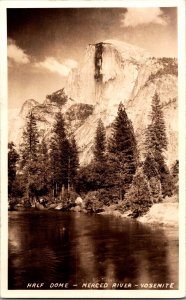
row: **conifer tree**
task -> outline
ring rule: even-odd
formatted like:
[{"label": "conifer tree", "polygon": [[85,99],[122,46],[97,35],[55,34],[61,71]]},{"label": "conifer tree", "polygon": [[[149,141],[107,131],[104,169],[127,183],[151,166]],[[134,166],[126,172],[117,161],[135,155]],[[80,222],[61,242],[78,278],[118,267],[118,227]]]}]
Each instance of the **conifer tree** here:
[{"label": "conifer tree", "polygon": [[132,209],[138,208],[142,209],[144,207],[142,206],[148,207],[148,206],[151,202],[151,197],[148,185],[148,183],[147,179],[145,175],[142,167],[138,167],[135,174],[133,178],[132,185],[131,183],[130,187],[125,195],[125,200],[128,201]]},{"label": "conifer tree", "polygon": [[22,156],[21,165],[23,168],[25,164],[28,164],[28,162],[33,161],[36,159],[37,159],[38,147],[39,139],[39,135],[36,122],[36,119],[32,111],[28,113],[27,117],[27,121],[26,126],[23,132],[23,141],[20,147],[21,154]]},{"label": "conifer tree", "polygon": [[161,198],[161,187],[160,180],[159,167],[157,163],[154,158],[153,154],[149,151],[146,156],[146,158],[143,164],[143,170],[148,180],[149,185],[148,185],[151,196],[152,203],[153,202],[158,202]]},{"label": "conifer tree", "polygon": [[156,151],[161,153],[165,150],[167,150],[167,141],[166,130],[163,113],[162,108],[160,104],[160,98],[156,91],[152,99],[152,104],[151,119],[151,123],[148,127],[147,134],[147,146],[148,150],[150,149],[154,155],[155,157],[156,155]]},{"label": "conifer tree", "polygon": [[16,165],[18,161],[19,157],[19,156],[15,148],[15,146],[13,142],[9,142],[11,143],[8,143],[8,195],[11,196],[12,192],[12,190],[13,184],[16,178]]},{"label": "conifer tree", "polygon": [[61,192],[62,187],[67,188],[68,186],[68,175],[69,161],[69,157],[70,147],[66,132],[64,118],[63,120],[63,116],[60,112],[56,114],[54,127],[53,128],[53,135],[51,145],[50,157],[52,174],[53,178],[53,187],[55,196]]},{"label": "conifer tree", "polygon": [[178,194],[179,184],[178,186],[179,176],[179,162],[177,159],[173,164],[171,168],[171,173],[173,185],[173,190],[174,194]]},{"label": "conifer tree", "polygon": [[68,169],[68,189],[73,188],[71,189],[75,189],[76,185],[77,177],[79,166],[79,160],[77,144],[75,138],[73,134],[69,142],[69,152]]},{"label": "conifer tree", "polygon": [[149,151],[146,156],[143,166],[144,173],[147,177],[149,180],[153,177],[159,177],[158,165],[154,158],[152,153]]},{"label": "conifer tree", "polygon": [[37,192],[38,196],[42,196],[48,194],[50,189],[50,185],[51,177],[49,161],[49,155],[47,145],[44,137],[43,137],[39,145],[38,153],[37,166],[37,170],[35,186],[36,194]]},{"label": "conifer tree", "polygon": [[176,179],[174,180],[178,181],[179,169],[179,162],[177,159],[172,165],[171,170],[171,175]]},{"label": "conifer tree", "polygon": [[20,147],[21,158],[20,165],[21,172],[23,173],[25,182],[26,198],[29,199],[35,196],[35,186],[37,181],[38,167],[38,161],[39,139],[39,135],[36,122],[36,119],[32,111],[28,113],[26,126],[23,132],[23,141]]},{"label": "conifer tree", "polygon": [[112,127],[112,137],[110,138],[108,150],[108,160],[110,176],[109,181],[113,188],[118,189],[120,199],[123,199],[125,193],[131,183],[136,170],[138,157],[137,148],[133,127],[131,121],[129,120],[123,104],[120,102],[117,115]]},{"label": "conifer tree", "polygon": [[[160,100],[159,95],[155,92],[154,96],[152,99],[152,111],[150,117],[151,115],[151,122],[147,129],[146,136],[146,141],[147,156],[148,158],[149,152],[151,152],[157,164],[157,167],[162,187],[162,192],[163,196],[169,195],[170,196],[172,192],[171,193],[172,186],[170,173],[164,159],[164,151],[167,150],[167,143],[168,145],[166,134],[166,130],[162,108],[160,104]],[[151,162],[152,164],[152,159]]]},{"label": "conifer tree", "polygon": [[94,142],[94,159],[99,162],[103,162],[104,158],[105,160],[106,148],[106,132],[103,123],[101,119],[99,119],[96,131]]},{"label": "conifer tree", "polygon": [[106,131],[103,123],[101,119],[99,119],[95,135],[94,144],[94,149],[93,154],[94,152],[94,157],[91,165],[92,169],[92,173],[91,177],[94,184],[93,185],[96,190],[99,189],[107,187],[108,183],[107,182],[107,167],[106,148]]},{"label": "conifer tree", "polygon": [[164,161],[161,166],[161,168],[159,172],[160,172],[160,178],[162,189],[162,196],[164,197],[168,196],[168,197],[172,196],[174,184],[173,183],[173,178],[170,172],[168,167],[165,162],[166,161]]}]

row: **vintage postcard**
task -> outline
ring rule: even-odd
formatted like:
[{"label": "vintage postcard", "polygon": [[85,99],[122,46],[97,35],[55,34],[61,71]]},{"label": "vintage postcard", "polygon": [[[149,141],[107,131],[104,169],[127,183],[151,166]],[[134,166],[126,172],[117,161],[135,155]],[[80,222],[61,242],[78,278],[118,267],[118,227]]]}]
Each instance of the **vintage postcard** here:
[{"label": "vintage postcard", "polygon": [[1,297],[8,298],[180,298],[185,296],[185,17],[185,1],[76,1],[0,1],[1,34],[1,159]]}]

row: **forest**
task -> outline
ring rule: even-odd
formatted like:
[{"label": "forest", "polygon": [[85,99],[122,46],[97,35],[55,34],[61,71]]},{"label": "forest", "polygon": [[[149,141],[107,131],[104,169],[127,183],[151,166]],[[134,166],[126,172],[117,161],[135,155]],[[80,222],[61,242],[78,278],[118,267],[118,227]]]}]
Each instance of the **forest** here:
[{"label": "forest", "polygon": [[[101,213],[107,205],[122,212],[132,211],[131,217],[137,217],[145,214],[154,203],[162,202],[166,198],[178,193],[178,175],[179,163],[177,159],[169,169],[166,160],[165,153],[167,149],[167,143],[166,129],[159,95],[155,93],[152,100],[150,122],[146,129],[145,136],[145,146],[144,153],[139,153],[138,147],[132,123],[127,114],[123,104],[119,103],[117,115],[111,126],[111,135],[107,137],[105,126],[100,118],[98,122],[94,139],[92,162],[84,167],[79,165],[79,151],[74,134],[67,129],[64,116],[61,112],[56,113],[54,125],[49,139],[39,134],[37,120],[32,109],[27,116],[27,121],[23,131],[22,142],[18,150],[12,141],[8,143],[8,194],[9,208],[14,209],[21,207],[27,208],[32,207],[37,203],[45,209],[51,209],[57,207],[65,212],[69,210]],[[78,204],[77,199],[82,199]]]}]

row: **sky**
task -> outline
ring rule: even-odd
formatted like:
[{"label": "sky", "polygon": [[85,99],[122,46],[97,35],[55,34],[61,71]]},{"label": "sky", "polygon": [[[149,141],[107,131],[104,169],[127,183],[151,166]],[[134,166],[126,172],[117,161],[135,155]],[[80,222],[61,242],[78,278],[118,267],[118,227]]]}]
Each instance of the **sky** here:
[{"label": "sky", "polygon": [[46,95],[51,93],[63,87],[71,69],[78,66],[82,63],[87,45],[105,40],[112,39],[123,41],[143,48],[149,51],[154,56],[164,56],[177,57],[177,9],[173,7],[159,8],[160,7],[148,8],[141,8],[47,8],[7,9],[7,30],[8,52],[8,80],[9,108],[12,109],[21,107],[25,100],[30,99],[34,99],[40,102],[44,100]]}]

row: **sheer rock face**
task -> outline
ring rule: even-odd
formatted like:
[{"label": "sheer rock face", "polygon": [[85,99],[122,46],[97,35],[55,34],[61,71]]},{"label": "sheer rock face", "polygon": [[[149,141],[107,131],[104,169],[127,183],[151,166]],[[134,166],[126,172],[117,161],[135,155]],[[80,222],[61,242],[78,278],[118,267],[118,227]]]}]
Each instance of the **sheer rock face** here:
[{"label": "sheer rock face", "polygon": [[151,111],[151,102],[155,91],[159,94],[163,109],[165,120],[169,145],[166,155],[168,164],[170,164],[178,158],[178,120],[177,97],[177,60],[170,58],[153,58],[147,51],[125,43],[112,40],[108,40],[87,47],[83,64],[79,69],[73,69],[70,73],[63,91],[67,97],[67,102],[62,106],[47,99],[41,104],[32,100],[27,100],[22,109],[19,115],[14,122],[15,128],[10,127],[10,140],[14,140],[16,144],[20,143],[22,131],[26,116],[30,109],[34,111],[38,120],[38,125],[41,132],[49,137],[54,118],[56,112],[62,110],[66,119],[68,129],[74,131],[79,148],[80,154],[80,163],[87,164],[92,159],[92,150],[94,137],[98,119],[101,118],[107,130],[108,137],[110,133],[110,126],[114,119],[117,113],[118,104],[122,101],[133,124],[141,154],[143,157],[144,147],[144,133],[150,121],[149,115]]}]

